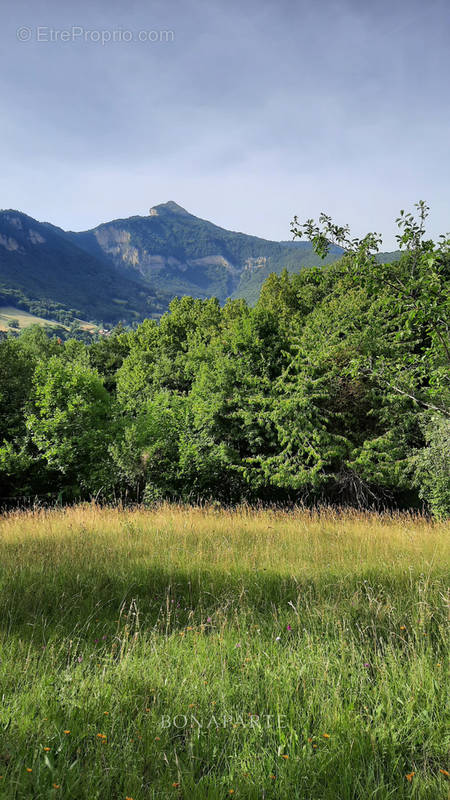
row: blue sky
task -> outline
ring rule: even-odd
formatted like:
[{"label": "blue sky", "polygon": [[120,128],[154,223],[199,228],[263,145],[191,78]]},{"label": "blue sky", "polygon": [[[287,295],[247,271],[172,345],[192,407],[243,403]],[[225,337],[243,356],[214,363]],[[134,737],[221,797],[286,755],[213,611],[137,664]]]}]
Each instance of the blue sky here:
[{"label": "blue sky", "polygon": [[[150,206],[172,199],[197,215],[228,228],[275,239],[290,239],[289,223],[295,213],[302,219],[327,211],[338,223],[349,223],[355,235],[374,230],[382,232],[386,249],[393,247],[397,212],[424,198],[431,206],[429,233],[434,236],[450,230],[449,195],[450,89],[450,5],[447,0],[407,1],[255,0],[192,0],[80,2],[3,0],[0,11],[1,155],[1,207],[21,209],[31,215],[74,230],[84,229],[109,219],[147,213]],[[142,32],[171,32],[160,41],[134,41]],[[70,38],[75,27],[75,39],[48,41],[68,30]],[[96,38],[117,37],[103,45]]]}]

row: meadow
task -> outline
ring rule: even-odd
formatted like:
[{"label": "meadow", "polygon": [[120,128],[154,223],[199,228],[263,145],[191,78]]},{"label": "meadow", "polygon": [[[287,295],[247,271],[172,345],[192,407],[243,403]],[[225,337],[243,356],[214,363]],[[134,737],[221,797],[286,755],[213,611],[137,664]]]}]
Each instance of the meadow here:
[{"label": "meadow", "polygon": [[442,800],[448,796],[448,629],[449,525],[419,516],[365,514],[354,511],[292,511],[161,506],[152,510],[101,508],[87,503],[78,507],[4,514],[0,520],[0,798],[22,800],[58,797],[73,800],[147,800],[151,798],[331,800],[406,798]]}]

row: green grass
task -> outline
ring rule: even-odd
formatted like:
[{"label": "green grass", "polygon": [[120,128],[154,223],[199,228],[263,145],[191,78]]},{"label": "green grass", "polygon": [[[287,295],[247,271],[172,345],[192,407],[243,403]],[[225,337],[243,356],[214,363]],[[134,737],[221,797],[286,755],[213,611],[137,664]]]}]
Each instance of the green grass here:
[{"label": "green grass", "polygon": [[446,719],[446,674],[448,663],[446,593],[448,582],[449,527],[420,518],[346,514],[238,510],[234,512],[166,507],[151,512],[110,510],[83,506],[60,511],[16,514],[0,518],[0,724],[0,798],[93,800],[167,798],[277,798],[315,800],[363,798],[444,798],[448,797]]},{"label": "green grass", "polygon": [[[10,331],[9,322],[15,319],[19,324],[18,330],[22,330],[33,325],[37,325],[53,327],[59,327],[69,329],[57,321],[45,319],[13,306],[0,306],[0,331]],[[83,320],[76,320],[84,330],[88,330],[93,333],[98,329],[96,325]]]}]

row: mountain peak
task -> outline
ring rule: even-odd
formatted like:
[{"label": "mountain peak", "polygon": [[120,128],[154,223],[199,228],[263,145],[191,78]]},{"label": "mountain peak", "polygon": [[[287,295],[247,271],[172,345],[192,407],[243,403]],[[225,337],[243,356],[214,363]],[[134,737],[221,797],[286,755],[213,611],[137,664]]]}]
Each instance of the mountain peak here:
[{"label": "mountain peak", "polygon": [[168,201],[168,202],[152,207],[149,211],[149,216],[156,216],[162,211],[167,211],[181,215],[186,215],[190,216],[188,212],[182,207],[174,201]]}]

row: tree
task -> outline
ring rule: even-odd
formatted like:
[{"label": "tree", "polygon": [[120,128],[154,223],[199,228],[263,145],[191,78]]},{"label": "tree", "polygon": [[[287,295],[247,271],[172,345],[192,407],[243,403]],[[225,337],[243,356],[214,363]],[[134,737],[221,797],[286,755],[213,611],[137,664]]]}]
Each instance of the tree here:
[{"label": "tree", "polygon": [[[306,235],[312,242],[316,252],[324,258],[331,244],[337,243],[346,250],[345,264],[354,282],[365,287],[371,296],[387,295],[392,312],[397,316],[397,332],[393,336],[390,329],[385,343],[367,358],[364,366],[360,361],[356,368],[364,369],[378,380],[385,387],[409,397],[420,406],[450,417],[449,389],[450,361],[450,235],[440,237],[438,244],[425,239],[425,223],[429,209],[423,200],[416,204],[417,217],[402,210],[397,220],[400,232],[396,237],[404,256],[397,262],[381,263],[375,258],[382,240],[378,234],[369,233],[362,239],[350,238],[349,227],[335,225],[329,216],[321,214],[318,225],[311,219],[300,225],[295,217],[291,226],[294,238]],[[400,351],[397,357],[395,344],[400,345]]]},{"label": "tree", "polygon": [[111,423],[111,400],[98,374],[81,358],[71,361],[59,356],[53,356],[46,362],[38,362],[33,379],[30,407],[26,417],[26,425],[33,443],[49,467],[64,475],[64,483],[76,494],[80,491],[86,495],[96,494],[109,488],[113,481],[108,449],[113,433]]}]

